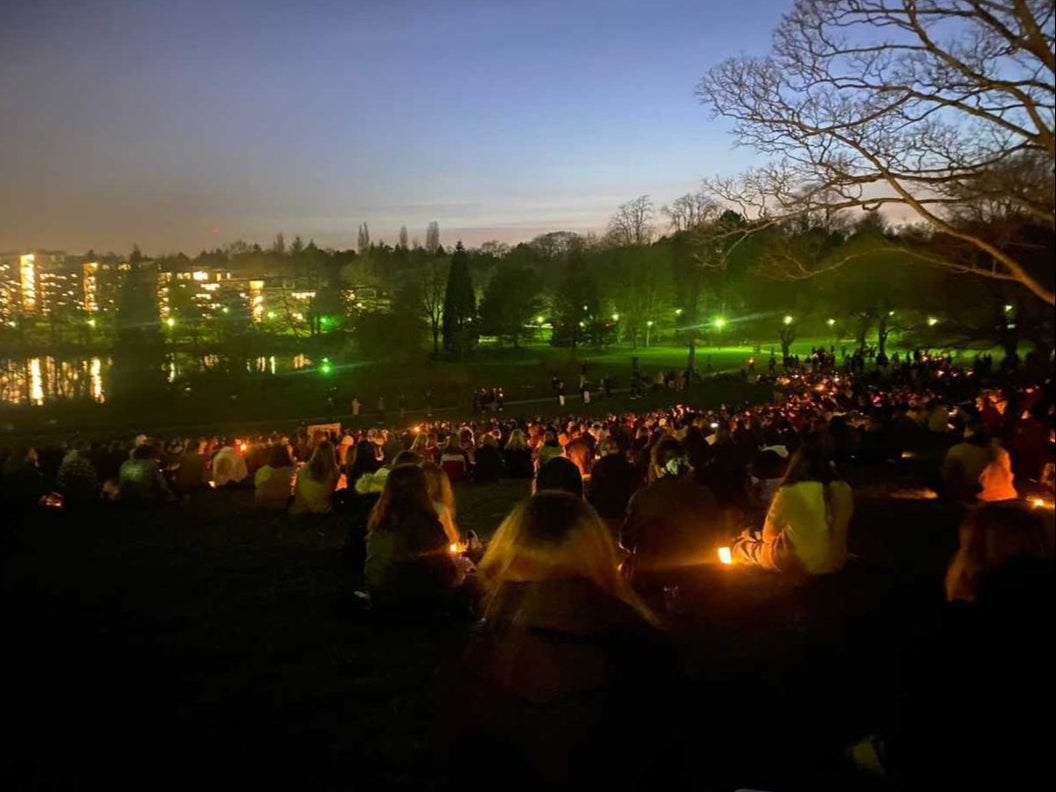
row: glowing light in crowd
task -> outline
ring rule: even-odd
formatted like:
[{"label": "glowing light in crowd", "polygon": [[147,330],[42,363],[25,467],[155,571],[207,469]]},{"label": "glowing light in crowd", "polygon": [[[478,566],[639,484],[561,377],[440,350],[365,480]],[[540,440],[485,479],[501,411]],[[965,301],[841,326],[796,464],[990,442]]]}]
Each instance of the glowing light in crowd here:
[{"label": "glowing light in crowd", "polygon": [[166,319],[166,325],[170,328],[174,327],[176,323],[176,320],[172,317],[170,317]]},{"label": "glowing light in crowd", "polygon": [[733,563],[731,547],[724,546],[718,548],[718,556],[721,564],[730,565]]},{"label": "glowing light in crowd", "polygon": [[786,315],[783,320],[783,322],[786,326],[792,324],[794,320],[792,316],[790,315]]},{"label": "glowing light in crowd", "polygon": [[927,321],[928,327],[932,327],[938,324],[939,320],[935,317],[928,317]]}]

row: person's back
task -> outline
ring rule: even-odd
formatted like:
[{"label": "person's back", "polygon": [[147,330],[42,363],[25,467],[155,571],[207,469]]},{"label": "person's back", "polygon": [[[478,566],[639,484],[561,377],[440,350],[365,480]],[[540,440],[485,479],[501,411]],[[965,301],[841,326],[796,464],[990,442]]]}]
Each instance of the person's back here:
[{"label": "person's back", "polygon": [[492,441],[486,441],[475,453],[474,480],[478,482],[491,482],[498,481],[502,472],[502,456],[496,444]]},{"label": "person's back", "polygon": [[143,503],[160,501],[169,497],[170,492],[156,461],[153,457],[148,446],[142,445],[133,450],[132,458],[122,463],[119,473],[119,484],[120,500],[127,502],[138,502]]},{"label": "person's back", "polygon": [[332,497],[336,483],[336,479],[332,477],[316,478],[305,465],[297,473],[294,489],[294,500],[290,507],[290,514],[294,515],[314,513],[318,514],[332,512]]},{"label": "person's back", "polygon": [[504,475],[510,478],[532,478],[534,474],[534,468],[531,449],[525,447],[513,448],[507,447],[503,453]]},{"label": "person's back", "polygon": [[284,510],[289,506],[291,494],[291,482],[295,474],[295,470],[292,464],[281,465],[276,468],[269,463],[258,469],[254,477],[254,501],[256,506],[263,509]]},{"label": "person's back", "polygon": [[[615,789],[659,788],[681,769],[662,752],[672,744],[661,737],[670,735],[671,719],[661,715],[670,711],[675,664],[657,631],[629,606],[582,578],[508,583],[497,592],[469,646],[460,673],[459,699],[456,703],[459,741],[473,745],[478,770],[500,772],[516,788],[572,787]],[[612,751],[624,745],[630,752],[625,761],[613,761]]]},{"label": "person's back", "polygon": [[596,462],[592,468],[590,481],[587,490],[587,499],[605,520],[622,519],[626,514],[628,502],[641,483],[641,478],[636,468],[620,453],[609,453]]},{"label": "person's back", "polygon": [[721,515],[715,498],[711,491],[687,477],[668,475],[657,480],[635,493],[628,506],[628,515],[623,530],[623,544],[635,553],[635,573],[644,573],[712,561],[715,548],[711,546],[711,540],[721,529]]},{"label": "person's back", "polygon": [[853,511],[853,496],[851,488],[846,482],[836,480],[825,484],[818,481],[802,481],[780,487],[770,505],[764,526],[764,536],[780,534],[788,541],[798,562],[807,574],[824,574],[838,571],[845,565],[847,554],[847,531]]}]

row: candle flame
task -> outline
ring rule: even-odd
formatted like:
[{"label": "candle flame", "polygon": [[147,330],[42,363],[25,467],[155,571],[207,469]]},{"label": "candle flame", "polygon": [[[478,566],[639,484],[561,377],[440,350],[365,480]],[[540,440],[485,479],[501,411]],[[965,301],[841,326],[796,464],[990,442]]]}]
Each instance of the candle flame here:
[{"label": "candle flame", "polygon": [[717,549],[720,562],[725,565],[730,565],[733,563],[731,547],[724,546]]}]

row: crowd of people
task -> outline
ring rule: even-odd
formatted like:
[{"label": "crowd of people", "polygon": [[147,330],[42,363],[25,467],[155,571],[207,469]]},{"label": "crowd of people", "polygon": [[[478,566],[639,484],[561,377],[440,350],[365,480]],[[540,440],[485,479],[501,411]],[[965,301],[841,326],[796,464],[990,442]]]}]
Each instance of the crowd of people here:
[{"label": "crowd of people", "polygon": [[[855,477],[932,449],[939,460],[924,481],[934,495],[965,506],[959,549],[946,574],[947,598],[960,605],[948,644],[975,648],[1009,628],[1000,620],[1048,585],[1052,554],[1051,526],[1041,515],[1052,506],[1053,382],[984,386],[972,369],[958,369],[947,356],[912,355],[866,372],[819,350],[807,361],[758,376],[775,390],[770,403],[700,410],[684,405],[592,419],[570,416],[524,419],[495,415],[462,423],[432,421],[414,426],[337,431],[323,428],[249,438],[181,438],[162,443],[142,435],[129,445],[75,438],[65,447],[9,449],[2,462],[2,494],[6,508],[98,509],[104,504],[167,507],[204,489],[252,489],[256,508],[298,515],[330,514],[347,528],[346,557],[372,608],[381,612],[466,614],[482,618],[465,659],[473,684],[452,733],[488,745],[524,778],[553,783],[606,778],[616,787],[655,784],[677,763],[674,744],[649,734],[636,742],[635,761],[613,764],[605,755],[638,724],[660,716],[674,671],[661,635],[688,569],[707,576],[735,566],[764,568],[794,581],[836,575],[848,564]],[[937,740],[927,755],[927,732],[908,720],[896,733],[874,736],[853,750],[857,763],[888,775],[922,773],[932,762],[952,762],[957,740]],[[533,495],[513,509],[486,544],[459,525],[456,495],[462,483],[486,484],[504,478],[523,479]],[[907,713],[947,706],[949,717],[966,715],[973,702],[958,700],[946,678],[908,703]],[[1025,645],[1020,635],[1003,654],[988,648],[984,656],[992,668],[1011,669]],[[996,731],[987,725],[961,741],[992,754]],[[956,680],[965,681],[984,655],[961,660]],[[1031,759],[1009,773],[1038,769]]]}]

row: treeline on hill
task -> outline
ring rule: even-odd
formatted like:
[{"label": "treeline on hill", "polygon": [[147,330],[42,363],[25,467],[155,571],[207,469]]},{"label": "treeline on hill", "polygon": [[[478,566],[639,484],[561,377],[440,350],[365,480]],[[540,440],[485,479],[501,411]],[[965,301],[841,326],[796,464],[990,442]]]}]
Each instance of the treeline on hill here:
[{"label": "treeline on hill", "polygon": [[[464,358],[487,346],[517,346],[534,341],[565,347],[645,346],[659,342],[685,345],[690,366],[698,344],[765,340],[788,346],[799,334],[884,346],[892,332],[918,344],[999,344],[1012,351],[1023,340],[1049,350],[1053,337],[1052,308],[1014,281],[960,274],[957,260],[966,254],[956,239],[913,228],[890,228],[875,211],[848,217],[805,217],[781,224],[751,223],[700,194],[689,194],[657,212],[647,195],[620,206],[603,237],[556,231],[513,246],[491,241],[473,249],[442,247],[437,224],[430,224],[425,245],[408,242],[405,228],[394,245],[371,240],[365,223],[360,227],[358,250],[325,250],[298,237],[288,244],[280,233],[268,248],[239,242],[189,258],[181,254],[153,259],[162,268],[223,267],[242,277],[291,277],[310,285],[315,294],[306,319],[312,335],[368,358]],[[1052,279],[1053,237],[1046,229],[1005,223],[992,229],[995,244],[1012,251],[1042,278]],[[266,333],[249,321],[248,306],[234,303],[224,314],[229,339]],[[182,310],[178,294],[171,294],[172,311]],[[367,302],[358,296],[368,291],[375,297]]]}]

